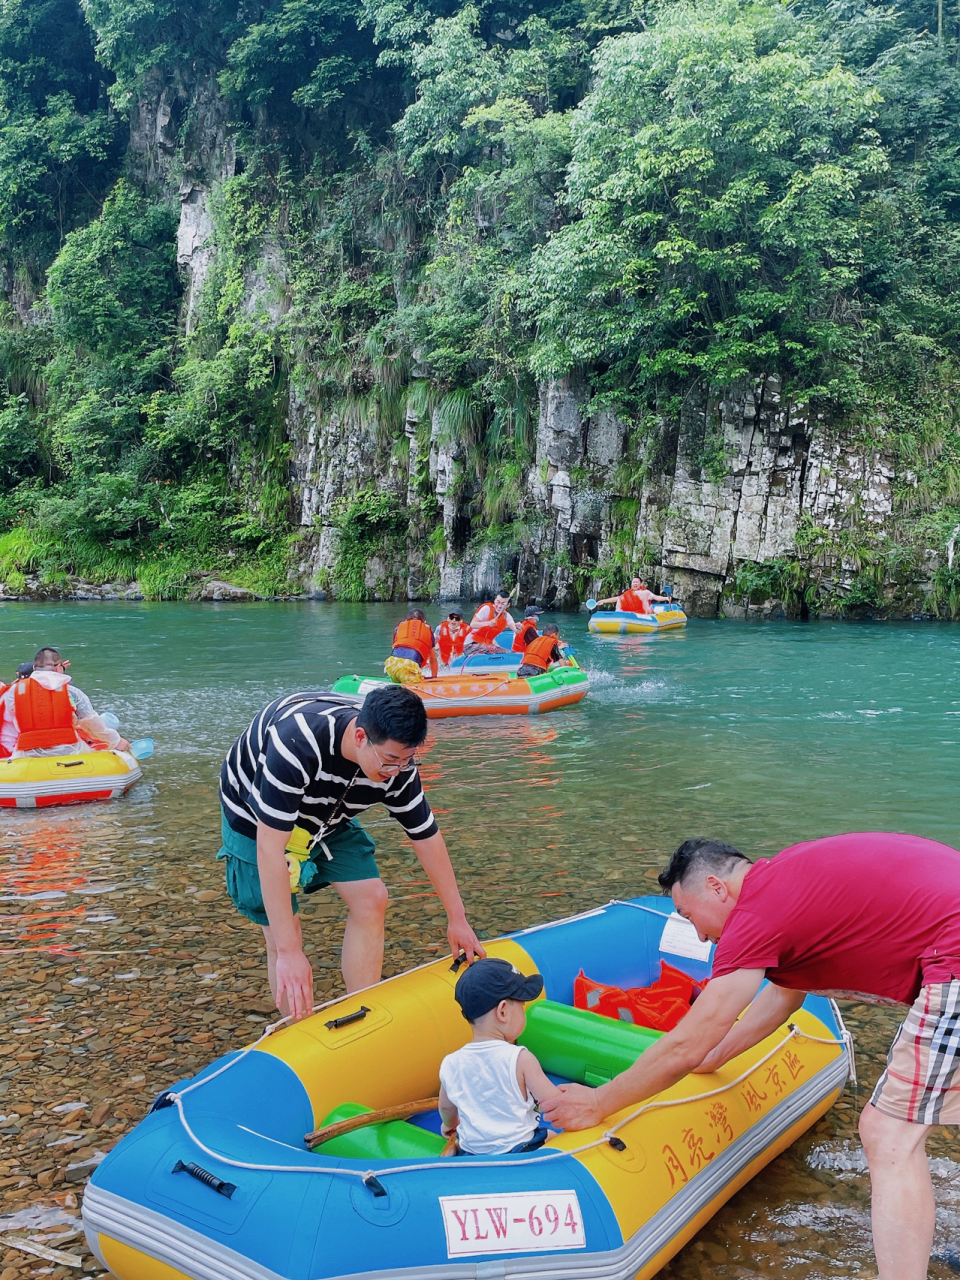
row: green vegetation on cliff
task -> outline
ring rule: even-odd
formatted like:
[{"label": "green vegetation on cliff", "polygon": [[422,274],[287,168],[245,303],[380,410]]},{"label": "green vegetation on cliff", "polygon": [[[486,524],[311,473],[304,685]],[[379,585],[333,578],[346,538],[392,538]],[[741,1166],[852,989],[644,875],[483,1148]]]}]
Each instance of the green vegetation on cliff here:
[{"label": "green vegetation on cliff", "polygon": [[[387,464],[436,439],[454,455],[460,544],[533,520],[522,482],[533,461],[538,380],[569,375],[588,379],[597,400],[629,423],[631,482],[642,482],[644,447],[697,383],[719,387],[776,374],[789,401],[812,405],[850,439],[898,458],[897,527],[875,535],[852,523],[843,555],[857,564],[861,602],[876,603],[889,566],[925,545],[942,547],[960,516],[960,441],[955,424],[960,336],[960,24],[927,0],[894,8],[874,0],[534,0],[522,7],[440,0],[264,0],[252,8],[204,0],[12,0],[0,16],[0,247],[6,303],[0,316],[0,580],[16,586],[25,574],[139,578],[152,596],[183,594],[193,570],[211,569],[267,593],[283,589],[296,538],[285,419],[291,388],[370,433]],[[381,539],[428,538],[440,520],[427,475],[417,474],[412,516],[358,486],[340,513],[340,591],[364,595],[364,559]],[[805,532],[794,559],[741,569],[738,596],[812,603],[837,536]],[[185,298],[176,262],[177,194],[210,185],[215,254],[199,297]],[[625,484],[608,572],[635,554],[636,491]],[[960,580],[944,568],[935,588],[941,608],[957,611]],[[723,442],[705,441],[703,468],[723,479]]]}]

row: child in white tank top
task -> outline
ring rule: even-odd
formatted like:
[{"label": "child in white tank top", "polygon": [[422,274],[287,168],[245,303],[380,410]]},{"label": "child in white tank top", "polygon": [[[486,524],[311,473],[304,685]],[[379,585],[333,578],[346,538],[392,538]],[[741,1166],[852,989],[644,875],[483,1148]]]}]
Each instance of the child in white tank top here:
[{"label": "child in white tank top", "polygon": [[459,978],[454,994],[473,1030],[473,1041],[444,1058],[440,1068],[440,1112],[445,1136],[456,1134],[461,1154],[500,1154],[536,1149],[546,1140],[548,1130],[538,1122],[537,1105],[558,1092],[531,1052],[515,1043],[526,1023],[524,1003],[536,998],[543,990],[543,978],[537,973],[526,978],[504,959],[486,958],[475,961]]}]

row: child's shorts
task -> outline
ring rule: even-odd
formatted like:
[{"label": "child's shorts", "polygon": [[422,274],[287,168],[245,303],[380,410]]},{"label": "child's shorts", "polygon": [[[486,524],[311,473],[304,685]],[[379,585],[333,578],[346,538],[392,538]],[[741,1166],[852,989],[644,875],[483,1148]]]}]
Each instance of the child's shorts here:
[{"label": "child's shorts", "polygon": [[[541,1126],[535,1132],[531,1139],[524,1143],[517,1145],[505,1154],[516,1154],[535,1150],[542,1146],[549,1135],[550,1131],[547,1127]],[[457,1156],[469,1156],[475,1154],[458,1148]]]}]

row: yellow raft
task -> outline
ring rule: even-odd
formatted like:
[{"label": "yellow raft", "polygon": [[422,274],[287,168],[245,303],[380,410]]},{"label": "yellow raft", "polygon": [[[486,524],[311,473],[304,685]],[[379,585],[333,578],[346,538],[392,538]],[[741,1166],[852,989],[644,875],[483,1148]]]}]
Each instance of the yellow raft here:
[{"label": "yellow raft", "polygon": [[120,798],[143,775],[136,757],[126,752],[106,750],[60,755],[28,756],[0,761],[0,808],[30,808],[72,804]]}]

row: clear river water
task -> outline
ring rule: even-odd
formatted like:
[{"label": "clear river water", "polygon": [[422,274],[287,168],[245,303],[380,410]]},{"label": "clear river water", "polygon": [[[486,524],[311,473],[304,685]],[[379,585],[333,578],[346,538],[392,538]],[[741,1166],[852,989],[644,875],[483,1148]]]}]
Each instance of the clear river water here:
[{"label": "clear river water", "polygon": [[[397,605],[281,604],[0,604],[0,675],[8,679],[40,644],[55,644],[72,660],[71,675],[99,709],[116,711],[128,736],[157,740],[142,781],[119,803],[0,814],[0,1139],[0,1229],[83,1253],[76,1231],[77,1199],[90,1166],[142,1114],[154,1092],[249,1037],[269,1017],[257,930],[235,916],[222,890],[216,781],[224,751],[262,705],[283,691],[326,687],[342,673],[376,674],[402,609]],[[583,615],[554,615],[594,682],[584,704],[538,718],[474,718],[433,723],[425,752],[424,779],[456,865],[470,919],[485,937],[656,888],[654,877],[678,842],[693,834],[715,834],[754,856],[768,856],[797,841],[843,831],[897,829],[960,845],[956,779],[960,748],[960,628],[944,624],[691,622],[687,629],[658,637],[592,638]],[[843,1011],[857,1037],[860,1082],[817,1127],[732,1199],[662,1273],[672,1278],[871,1276],[867,1183],[856,1133],[856,1113],[878,1073],[897,1018],[893,1011],[846,1005]],[[444,947],[443,914],[399,829],[376,808],[366,818],[393,901],[388,918],[387,973],[418,964]],[[940,1205],[934,1276],[960,1271],[960,1154],[949,1130],[930,1143]],[[322,999],[337,993],[340,901],[323,892],[304,901],[304,925]],[[0,1239],[0,1277],[77,1274],[12,1247]]]}]

